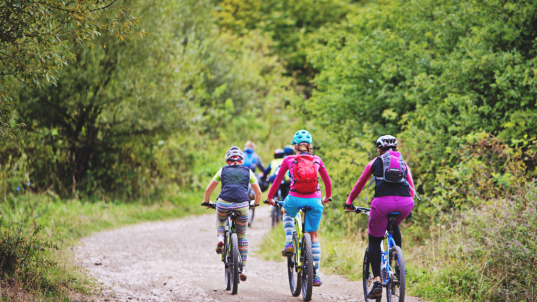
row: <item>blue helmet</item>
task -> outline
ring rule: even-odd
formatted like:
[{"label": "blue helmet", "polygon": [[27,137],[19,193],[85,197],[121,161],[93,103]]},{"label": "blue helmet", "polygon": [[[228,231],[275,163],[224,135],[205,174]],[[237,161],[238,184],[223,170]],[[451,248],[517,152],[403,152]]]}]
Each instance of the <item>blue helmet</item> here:
[{"label": "blue helmet", "polygon": [[312,137],[310,133],[308,131],[304,130],[298,130],[293,137],[292,145],[298,144],[304,142],[308,142],[306,143],[312,144]]}]

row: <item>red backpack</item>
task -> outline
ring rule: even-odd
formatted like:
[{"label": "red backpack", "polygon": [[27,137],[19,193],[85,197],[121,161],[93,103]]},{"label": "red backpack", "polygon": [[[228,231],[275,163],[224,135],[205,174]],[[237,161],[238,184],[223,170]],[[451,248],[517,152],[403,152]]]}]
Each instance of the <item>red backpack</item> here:
[{"label": "red backpack", "polygon": [[301,155],[295,155],[292,168],[292,176],[294,183],[294,191],[305,194],[317,192],[318,181],[317,172],[313,156],[308,154],[303,154]]}]

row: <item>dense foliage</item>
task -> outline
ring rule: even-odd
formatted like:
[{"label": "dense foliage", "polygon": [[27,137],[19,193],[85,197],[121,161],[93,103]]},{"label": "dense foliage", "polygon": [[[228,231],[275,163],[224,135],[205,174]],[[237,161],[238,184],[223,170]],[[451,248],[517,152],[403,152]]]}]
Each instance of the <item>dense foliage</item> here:
[{"label": "dense foliage", "polygon": [[379,135],[386,133],[399,134],[403,152],[412,163],[414,174],[422,180],[423,190],[428,193],[433,192],[435,173],[442,164],[446,164],[451,152],[462,142],[465,135],[484,131],[496,135],[510,143],[526,136],[531,137],[536,135],[534,123],[536,111],[535,36],[536,5],[534,1],[511,2],[498,0],[470,1],[415,0],[411,1],[378,1],[369,4],[348,19],[347,23],[336,35],[329,37],[327,45],[319,45],[310,51],[312,63],[322,71],[314,81],[318,88],[312,97],[311,112],[317,116],[316,121],[330,130],[346,148],[361,148]]}]

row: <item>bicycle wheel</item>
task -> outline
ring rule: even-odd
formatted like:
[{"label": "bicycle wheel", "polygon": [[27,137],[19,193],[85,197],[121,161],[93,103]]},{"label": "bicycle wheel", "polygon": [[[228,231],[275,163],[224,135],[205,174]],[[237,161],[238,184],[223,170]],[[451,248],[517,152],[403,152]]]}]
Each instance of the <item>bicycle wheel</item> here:
[{"label": "bicycle wheel", "polygon": [[254,219],[255,213],[255,208],[256,207],[252,208],[251,207],[249,215],[248,225],[250,228],[252,224]]},{"label": "bicycle wheel", "polygon": [[278,224],[279,223],[278,218],[278,214],[279,208],[275,206],[273,206],[271,212],[272,229],[273,228],[275,228]]},{"label": "bicycle wheel", "polygon": [[[406,274],[404,257],[401,248],[397,246],[390,249],[389,260],[389,266],[395,271],[395,267],[397,266],[399,271],[399,276],[392,277],[386,288],[387,298],[387,302],[403,302],[405,297],[406,281]],[[395,260],[399,263],[396,265]]]},{"label": "bicycle wheel", "polygon": [[312,243],[311,239],[310,234],[304,232],[303,243],[303,257],[302,282],[302,295],[304,301],[310,301],[312,296],[313,278],[314,278],[313,274],[314,270],[313,266],[314,266],[312,250]]},{"label": "bicycle wheel", "polygon": [[[372,287],[374,278],[372,273],[371,271],[368,254],[368,248],[366,248],[364,256],[363,267],[363,286],[364,298],[366,302],[371,302],[372,300],[368,298],[368,294]],[[380,297],[379,299],[375,299],[376,302],[380,302],[381,301]]]},{"label": "bicycle wheel", "polygon": [[295,247],[295,251],[292,256],[287,256],[288,271],[289,283],[292,295],[295,297],[299,296],[301,292],[302,281],[300,268],[298,266],[300,255],[298,249],[300,245],[296,231],[293,234],[293,246]]},{"label": "bicycle wheel", "polygon": [[233,233],[231,236],[230,249],[230,262],[228,267],[230,279],[231,289],[231,294],[236,295],[238,291],[239,273],[239,260],[238,241],[237,234]]},{"label": "bicycle wheel", "polygon": [[228,254],[229,247],[228,246],[228,238],[226,235],[224,238],[224,247],[222,255],[224,261],[225,267],[225,282],[226,290],[230,290],[231,288],[231,279],[229,267],[229,260],[230,258]]}]

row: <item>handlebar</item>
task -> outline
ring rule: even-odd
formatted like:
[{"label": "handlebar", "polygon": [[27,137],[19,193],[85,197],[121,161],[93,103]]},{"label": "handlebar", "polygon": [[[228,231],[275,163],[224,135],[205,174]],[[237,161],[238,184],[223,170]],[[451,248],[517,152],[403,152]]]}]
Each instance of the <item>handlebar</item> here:
[{"label": "handlebar", "polygon": [[[203,202],[199,205],[207,207],[207,209],[212,208],[212,209],[216,209],[216,204],[212,202],[207,203]],[[249,203],[249,208],[254,208],[258,206],[260,205],[254,205],[256,204]]]},{"label": "handlebar", "polygon": [[203,202],[199,205],[207,207],[207,209],[212,208],[212,209],[216,209],[216,204],[211,202],[207,203],[205,202]]},{"label": "handlebar", "polygon": [[363,213],[361,214],[369,215],[370,210],[371,211],[369,208],[359,207],[355,207],[352,205],[350,205],[344,204],[344,208],[346,211],[346,213],[351,213],[353,212],[357,214]]}]

